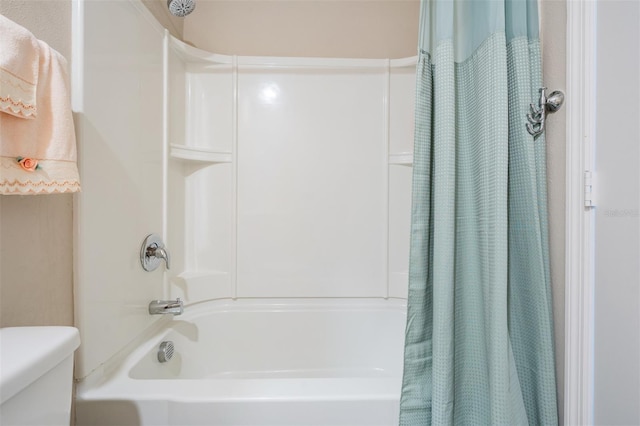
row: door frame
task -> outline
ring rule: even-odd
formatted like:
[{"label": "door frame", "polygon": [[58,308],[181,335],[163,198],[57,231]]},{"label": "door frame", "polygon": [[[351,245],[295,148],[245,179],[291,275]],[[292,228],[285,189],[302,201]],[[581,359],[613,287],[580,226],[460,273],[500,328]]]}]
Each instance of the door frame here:
[{"label": "door frame", "polygon": [[593,412],[594,380],[593,368],[594,364],[594,251],[593,242],[594,208],[585,206],[586,193],[591,192],[592,185],[587,180],[585,171],[593,172],[595,139],[596,97],[596,30],[597,0],[567,0],[567,61],[566,84],[567,98],[566,159],[566,191],[565,218],[566,224],[565,245],[565,370],[564,425],[593,425]]}]

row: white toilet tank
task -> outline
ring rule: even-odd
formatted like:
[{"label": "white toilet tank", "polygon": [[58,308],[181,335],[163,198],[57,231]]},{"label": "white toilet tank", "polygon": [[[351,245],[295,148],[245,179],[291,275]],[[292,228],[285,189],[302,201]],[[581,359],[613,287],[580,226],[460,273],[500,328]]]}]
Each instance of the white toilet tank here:
[{"label": "white toilet tank", "polygon": [[0,426],[29,425],[36,426],[63,425],[68,426],[70,422],[73,376],[73,353],[80,343],[78,329],[71,327],[46,326],[48,327],[9,327],[0,329]]}]

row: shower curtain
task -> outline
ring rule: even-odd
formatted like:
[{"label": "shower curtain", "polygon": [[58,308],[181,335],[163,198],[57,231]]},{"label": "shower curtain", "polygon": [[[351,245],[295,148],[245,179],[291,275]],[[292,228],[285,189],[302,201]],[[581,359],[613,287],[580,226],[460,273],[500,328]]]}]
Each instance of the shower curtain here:
[{"label": "shower curtain", "polygon": [[408,311],[400,418],[400,425],[557,425],[557,412],[547,226],[545,151],[544,135],[533,138],[525,129],[530,103],[537,103],[542,83],[536,0],[422,0],[417,84]]}]

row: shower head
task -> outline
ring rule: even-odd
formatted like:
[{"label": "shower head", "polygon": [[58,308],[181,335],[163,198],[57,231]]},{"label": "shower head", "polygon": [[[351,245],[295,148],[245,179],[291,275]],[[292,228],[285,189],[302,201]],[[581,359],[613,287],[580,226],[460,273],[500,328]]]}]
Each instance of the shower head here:
[{"label": "shower head", "polygon": [[195,0],[168,0],[167,5],[171,14],[180,17],[184,17],[192,12],[195,8]]}]

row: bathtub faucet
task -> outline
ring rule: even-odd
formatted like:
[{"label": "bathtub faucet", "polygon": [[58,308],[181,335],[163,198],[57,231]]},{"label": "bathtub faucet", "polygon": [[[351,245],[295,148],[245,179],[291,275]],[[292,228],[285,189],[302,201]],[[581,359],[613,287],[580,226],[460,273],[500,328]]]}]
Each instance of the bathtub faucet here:
[{"label": "bathtub faucet", "polygon": [[175,300],[155,300],[150,302],[149,307],[149,314],[153,315],[158,314],[168,314],[179,315],[183,313],[183,301],[178,298]]}]

